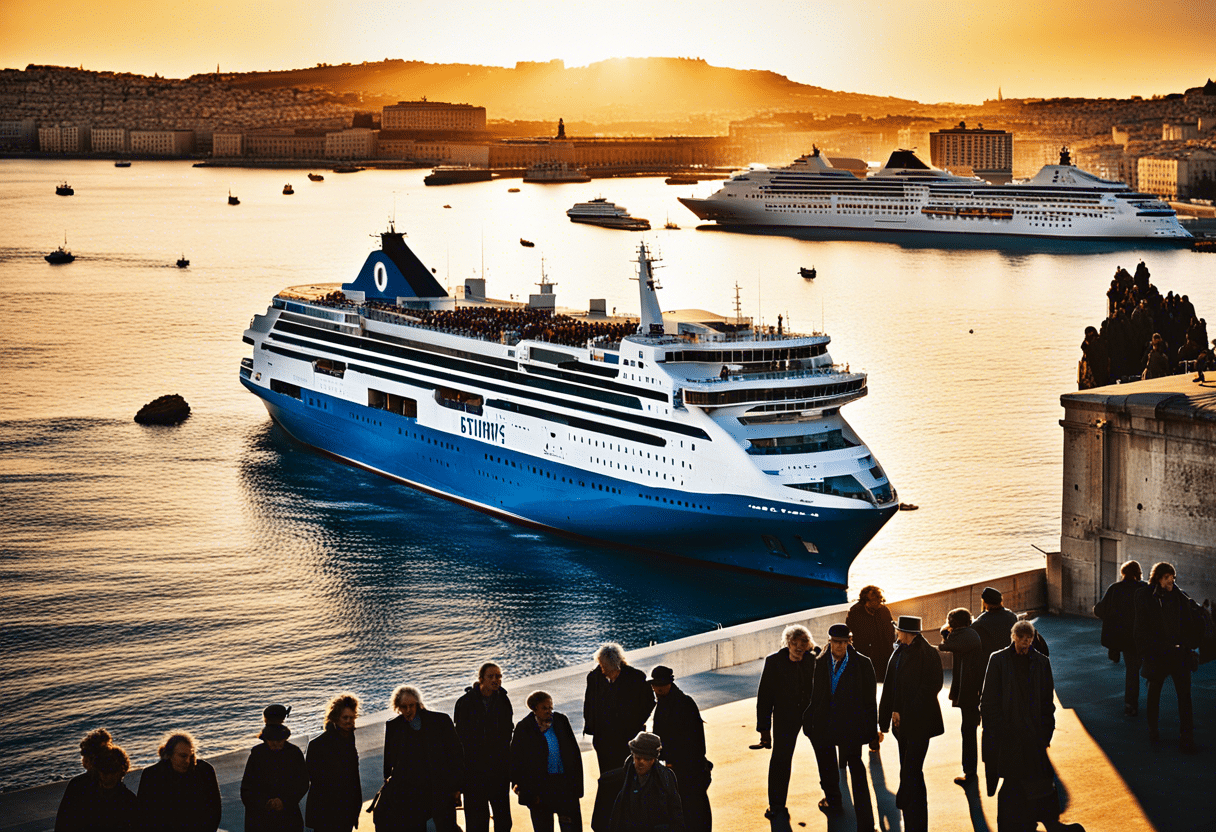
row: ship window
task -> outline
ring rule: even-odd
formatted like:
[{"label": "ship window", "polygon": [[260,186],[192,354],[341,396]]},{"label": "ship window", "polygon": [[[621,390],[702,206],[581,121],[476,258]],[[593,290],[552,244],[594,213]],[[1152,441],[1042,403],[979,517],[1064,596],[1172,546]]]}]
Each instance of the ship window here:
[{"label": "ship window", "polygon": [[302,399],[301,388],[297,385],[271,378],[270,386],[272,391],[287,395],[297,399]]}]

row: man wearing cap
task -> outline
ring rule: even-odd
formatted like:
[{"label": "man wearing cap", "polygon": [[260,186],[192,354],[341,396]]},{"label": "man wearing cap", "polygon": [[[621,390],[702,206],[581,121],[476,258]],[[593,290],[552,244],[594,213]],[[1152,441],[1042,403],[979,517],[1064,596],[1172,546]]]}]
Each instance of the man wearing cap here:
[{"label": "man wearing cap", "polygon": [[264,724],[268,725],[273,724],[283,724],[291,711],[291,706],[284,706],[280,704],[273,704],[266,707],[263,712]]},{"label": "man wearing cap", "polygon": [[803,729],[815,749],[824,797],[819,804],[820,810],[829,815],[839,814],[843,811],[837,757],[848,767],[858,831],[869,832],[874,826],[868,781],[861,755],[862,746],[873,740],[878,732],[875,673],[871,660],[852,646],[852,633],[846,624],[834,624],[829,629],[829,652],[817,661],[811,703],[804,716]]},{"label": "man wearing cap", "polygon": [[685,829],[681,801],[675,775],[669,768],[655,763],[662,750],[662,743],[657,735],[642,731],[628,743],[631,754],[631,762],[625,766],[625,779],[613,805],[609,827],[610,832],[683,832]]},{"label": "man wearing cap", "polygon": [[649,680],[657,700],[652,723],[653,733],[661,738],[662,746],[659,757],[675,772],[683,809],[686,829],[690,832],[710,832],[712,826],[711,813],[707,793],[712,765],[705,759],[705,743],[704,724],[695,701],[674,684],[674,674],[671,668],[661,665],[654,668]]},{"label": "man wearing cap", "polygon": [[290,830],[303,830],[303,820],[299,804],[309,788],[309,778],[304,756],[300,749],[287,741],[292,731],[280,722],[268,722],[258,736],[263,742],[251,750],[241,783],[241,799],[246,811],[245,829],[251,832]]},{"label": "man wearing cap", "polygon": [[879,708],[879,727],[884,731],[890,729],[898,741],[901,774],[895,803],[902,813],[906,832],[928,832],[927,795],[923,766],[931,738],[944,734],[944,724],[937,697],[943,685],[944,676],[938,652],[923,638],[921,618],[916,616],[900,616],[896,624],[896,638],[899,644],[889,661]]},{"label": "man wearing cap", "polygon": [[1002,605],[1003,597],[1000,591],[992,587],[986,587],[981,594],[984,612],[977,617],[971,625],[980,635],[983,660],[982,663],[986,665],[991,654],[1008,646],[1012,627],[1018,620],[1016,614]]}]

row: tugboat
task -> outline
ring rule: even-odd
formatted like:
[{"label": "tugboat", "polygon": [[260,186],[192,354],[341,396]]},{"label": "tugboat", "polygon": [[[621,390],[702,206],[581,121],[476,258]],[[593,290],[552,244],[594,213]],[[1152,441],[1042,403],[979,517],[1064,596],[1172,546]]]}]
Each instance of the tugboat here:
[{"label": "tugboat", "polygon": [[664,225],[664,228],[668,230],[679,230],[680,226],[676,223],[671,221],[668,216]]},{"label": "tugboat", "polygon": [[230,189],[228,197],[228,205],[239,205],[240,201],[238,197],[232,195]]},{"label": "tugboat", "polygon": [[66,196],[74,194],[74,189],[65,180],[63,183],[57,186],[55,192],[57,195]]},{"label": "tugboat", "polygon": [[324,176],[320,174],[309,173],[307,178],[311,181],[316,182],[324,181]]},{"label": "tugboat", "polygon": [[294,190],[291,184],[289,183],[284,186],[282,193],[285,195],[290,195],[294,194]]},{"label": "tugboat", "polygon": [[190,265],[190,261],[184,257],[184,253],[176,262],[176,266],[179,268],[185,268]]},{"label": "tugboat", "polygon": [[59,247],[54,251],[44,256],[44,258],[48,263],[53,265],[70,263],[75,259],[73,254],[66,248],[66,233],[65,240],[63,245]]},{"label": "tugboat", "polygon": [[129,168],[131,165],[131,161],[124,159],[120,159],[115,161],[114,166],[121,168]]},{"label": "tugboat", "polygon": [[815,279],[817,273],[815,267],[808,268],[802,267],[799,271],[801,276],[806,279],[811,280]]}]

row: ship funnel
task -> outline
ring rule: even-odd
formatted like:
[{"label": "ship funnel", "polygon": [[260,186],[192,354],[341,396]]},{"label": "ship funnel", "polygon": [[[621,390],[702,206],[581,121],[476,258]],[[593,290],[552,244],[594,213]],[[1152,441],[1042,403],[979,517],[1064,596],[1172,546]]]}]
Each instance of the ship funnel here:
[{"label": "ship funnel", "polygon": [[642,335],[662,335],[664,330],[662,314],[658,301],[656,290],[661,288],[653,273],[653,264],[656,260],[650,254],[645,244],[639,245],[638,260],[638,276],[640,299],[640,317],[638,333]]}]

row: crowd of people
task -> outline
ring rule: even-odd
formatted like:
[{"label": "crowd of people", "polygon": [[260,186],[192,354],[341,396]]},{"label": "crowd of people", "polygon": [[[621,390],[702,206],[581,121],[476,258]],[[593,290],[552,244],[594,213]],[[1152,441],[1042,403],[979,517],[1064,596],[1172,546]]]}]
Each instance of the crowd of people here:
[{"label": "crowd of people", "polygon": [[388,303],[369,301],[365,305],[370,309],[405,316],[417,324],[440,331],[497,342],[508,332],[517,340],[539,340],[557,344],[582,347],[595,338],[615,343],[637,331],[637,322],[598,321],[557,314],[549,310],[526,307],[466,306],[441,310],[425,310],[403,309]]},{"label": "crowd of people", "polygon": [[1121,267],[1117,268],[1108,291],[1107,316],[1099,328],[1087,326],[1081,347],[1083,356],[1079,367],[1079,389],[1088,389],[1135,378],[1155,378],[1189,371],[1193,367],[1199,371],[1196,381],[1205,381],[1204,371],[1216,369],[1216,342],[1209,341],[1206,320],[1198,316],[1187,295],[1176,295],[1171,291],[1164,295],[1151,282],[1148,267],[1141,260],[1133,275]]},{"label": "crowd of people", "polygon": [[[1083,830],[1080,824],[1064,824],[1048,751],[1055,728],[1054,686],[1048,647],[1032,623],[1003,606],[1003,593],[989,586],[981,594],[983,611],[975,618],[966,607],[949,611],[937,649],[928,643],[919,616],[891,614],[878,587],[866,586],[842,623],[831,625],[822,651],[804,625],[785,627],[780,648],[765,659],[756,694],[758,749],[770,749],[765,816],[777,827],[789,820],[787,804],[794,752],[801,733],[811,742],[823,796],[817,807],[829,817],[844,813],[840,770],[846,770],[858,830],[876,829],[863,750],[876,756],[887,733],[894,734],[901,769],[896,801],[906,832],[928,830],[928,791],[923,768],[931,740],[946,732],[938,698],[945,678],[939,650],[954,657],[949,701],[962,712],[959,786],[978,797],[980,761],[988,796],[997,795],[999,832]],[[583,830],[584,765],[573,726],[547,691],[535,690],[524,700],[528,713],[517,720],[499,665],[486,661],[450,716],[428,709],[418,688],[403,684],[392,693],[389,706],[398,714],[384,725],[383,784],[368,806],[379,832],[455,832],[461,806],[468,832],[508,832],[512,827],[511,794],[529,811],[534,832]],[[708,795],[713,764],[707,759],[704,726],[697,703],[677,686],[673,669],[659,664],[648,674],[629,664],[620,645],[607,642],[596,651],[583,696],[583,733],[591,736],[599,771],[590,825],[593,832],[712,832],[712,813]],[[357,826],[364,801],[355,733],[361,702],[349,693],[336,696],[325,709],[324,732],[308,743],[306,752],[289,742],[289,706],[266,707],[258,743],[249,754],[240,787],[247,831],[348,832]],[[196,742],[188,732],[171,732],[158,749],[160,761],[144,770],[135,795],[121,782],[131,763],[106,730],[98,728],[79,743],[85,772],[67,784],[55,830],[216,830],[221,822],[220,793],[214,768],[196,757]],[[1158,709],[1164,681],[1172,678],[1178,699],[1181,749],[1195,751],[1189,677],[1211,616],[1181,591],[1171,564],[1157,563],[1144,583],[1139,564],[1131,560],[1094,610],[1103,622],[1101,642],[1127,669],[1125,716],[1138,715],[1139,674],[1148,680],[1148,741],[1160,744]]]}]

